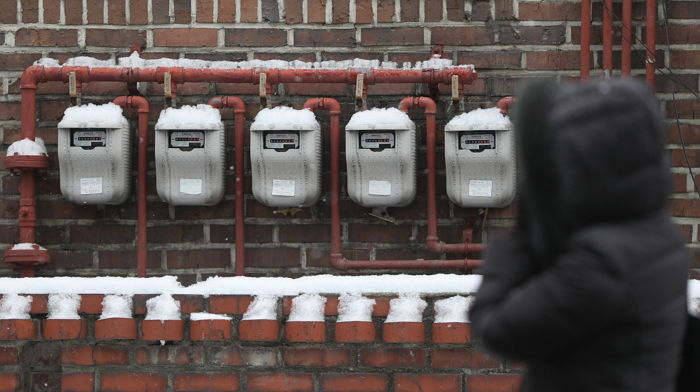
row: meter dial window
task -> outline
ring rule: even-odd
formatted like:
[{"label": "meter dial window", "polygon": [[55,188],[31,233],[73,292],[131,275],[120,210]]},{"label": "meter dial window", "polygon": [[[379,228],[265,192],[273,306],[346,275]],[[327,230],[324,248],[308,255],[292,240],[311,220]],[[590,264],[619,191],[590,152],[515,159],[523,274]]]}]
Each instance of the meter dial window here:
[{"label": "meter dial window", "polygon": [[459,150],[468,150],[474,152],[481,152],[488,149],[495,149],[495,132],[459,132]]},{"label": "meter dial window", "polygon": [[363,132],[359,134],[359,143],[361,149],[369,149],[373,151],[381,151],[387,148],[395,148],[395,132]]},{"label": "meter dial window", "polygon": [[106,129],[71,129],[71,147],[80,147],[84,149],[92,149],[96,147],[106,147]]},{"label": "meter dial window", "polygon": [[189,151],[195,148],[203,148],[205,141],[205,133],[202,131],[169,131],[169,148],[178,148],[184,151]]},{"label": "meter dial window", "polygon": [[299,132],[266,132],[264,136],[264,149],[273,149],[279,152],[283,152],[292,149],[299,149]]}]

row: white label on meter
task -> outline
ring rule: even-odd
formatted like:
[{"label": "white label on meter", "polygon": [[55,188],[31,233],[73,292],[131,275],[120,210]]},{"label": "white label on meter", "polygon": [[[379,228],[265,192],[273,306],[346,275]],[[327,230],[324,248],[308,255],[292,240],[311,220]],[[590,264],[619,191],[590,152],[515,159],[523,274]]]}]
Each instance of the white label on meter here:
[{"label": "white label on meter", "polygon": [[106,131],[102,130],[98,131],[79,131],[77,130],[72,133],[73,142],[73,146],[80,147],[102,147],[106,145]]},{"label": "white label on meter", "polygon": [[205,136],[203,131],[171,131],[170,136],[170,147],[175,148],[200,148],[204,147]]},{"label": "white label on meter", "polygon": [[202,193],[202,179],[189,179],[181,178],[179,181],[180,192],[185,194],[194,195],[198,195]]},{"label": "white label on meter", "polygon": [[465,132],[465,133],[460,134],[460,149],[465,150],[477,151],[481,151],[485,149],[493,149],[495,145],[495,135],[491,133],[469,133]]},{"label": "white label on meter", "polygon": [[287,180],[273,179],[272,188],[272,196],[286,196],[291,197],[295,196],[295,180]]},{"label": "white label on meter", "polygon": [[391,196],[391,182],[387,181],[381,181],[369,180],[368,191],[369,195],[387,196]]},{"label": "white label on meter", "polygon": [[100,194],[103,192],[102,187],[102,180],[101,176],[96,178],[80,178],[80,195]]},{"label": "white label on meter", "polygon": [[269,149],[299,149],[299,135],[296,133],[286,133],[269,132],[265,133],[264,148]]},{"label": "white label on meter", "polygon": [[395,148],[395,135],[393,132],[389,132],[373,133],[366,132],[360,134],[360,148],[365,149],[374,149]]},{"label": "white label on meter", "polygon": [[476,197],[492,197],[492,180],[469,180],[469,187],[468,192],[469,196]]}]

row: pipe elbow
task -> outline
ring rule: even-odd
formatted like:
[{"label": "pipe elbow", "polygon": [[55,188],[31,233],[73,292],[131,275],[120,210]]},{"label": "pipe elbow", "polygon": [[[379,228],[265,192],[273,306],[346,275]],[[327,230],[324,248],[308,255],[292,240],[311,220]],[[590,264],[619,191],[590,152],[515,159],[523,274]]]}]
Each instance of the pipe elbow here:
[{"label": "pipe elbow", "polygon": [[437,106],[434,100],[430,98],[426,97],[418,97],[417,100],[416,106],[423,108],[425,113],[428,114],[436,114],[437,110]]},{"label": "pipe elbow", "polygon": [[515,103],[515,99],[512,97],[504,97],[498,101],[496,105],[500,110],[501,114],[506,115],[508,115],[510,110]]},{"label": "pipe elbow", "polygon": [[30,89],[37,89],[37,82],[40,76],[44,69],[44,67],[42,66],[33,65],[25,69],[21,76],[20,81],[20,88],[25,89],[29,88]]},{"label": "pipe elbow", "polygon": [[332,253],[331,256],[331,265],[335,268],[341,270],[348,270],[349,268],[349,264],[347,259],[342,256],[342,254],[336,254]]},{"label": "pipe elbow", "polygon": [[149,103],[147,99],[141,96],[130,96],[129,98],[130,102],[130,106],[135,107],[136,107],[139,113],[149,113],[150,111],[150,107]]}]

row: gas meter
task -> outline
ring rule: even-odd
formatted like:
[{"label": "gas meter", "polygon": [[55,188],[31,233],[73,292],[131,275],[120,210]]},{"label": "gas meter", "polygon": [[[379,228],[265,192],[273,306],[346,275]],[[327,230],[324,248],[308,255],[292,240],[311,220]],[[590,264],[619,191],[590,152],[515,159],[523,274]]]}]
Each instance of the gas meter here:
[{"label": "gas meter", "polygon": [[510,120],[499,111],[498,107],[488,109],[477,109],[453,118],[445,127],[445,151],[447,194],[454,203],[462,207],[504,207],[513,201],[515,194],[516,168],[514,137]]},{"label": "gas meter", "polygon": [[168,108],[162,111],[155,128],[155,152],[157,192],[161,199],[173,205],[215,205],[222,199],[224,192],[224,180],[225,150],[223,124],[219,110],[207,105],[202,104],[195,106],[184,106],[180,108]]},{"label": "gas meter", "polygon": [[253,190],[254,197],[263,204],[270,207],[300,207],[313,205],[320,195],[321,169],[321,138],[320,125],[311,111],[307,109],[298,110],[288,107],[281,106],[270,109],[264,109],[259,112],[250,128],[250,150]]},{"label": "gas meter", "polygon": [[129,195],[131,179],[131,138],[128,120],[123,116],[121,107],[112,103],[101,105],[92,104],[70,107],[64,113],[63,119],[58,123],[58,150],[61,192],[68,201],[84,204],[119,204],[125,201]]},{"label": "gas meter", "polygon": [[345,127],[347,175],[349,196],[356,203],[365,207],[407,206],[414,198],[416,191],[416,156],[415,125],[406,114],[395,108],[380,109],[376,108],[355,113]]}]

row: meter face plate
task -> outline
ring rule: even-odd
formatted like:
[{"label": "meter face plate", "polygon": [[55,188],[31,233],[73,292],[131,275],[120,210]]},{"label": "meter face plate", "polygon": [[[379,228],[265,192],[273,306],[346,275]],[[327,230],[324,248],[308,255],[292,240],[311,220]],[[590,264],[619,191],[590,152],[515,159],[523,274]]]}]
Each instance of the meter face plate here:
[{"label": "meter face plate", "polygon": [[299,149],[299,132],[266,132],[264,136],[264,149],[274,149],[278,151],[285,151],[289,149]]},{"label": "meter face plate", "polygon": [[361,149],[370,149],[374,151],[380,151],[386,148],[395,148],[395,132],[361,132],[359,135],[359,143]]},{"label": "meter face plate", "polygon": [[474,152],[480,152],[489,149],[495,149],[495,132],[459,132],[459,150],[468,150]]},{"label": "meter face plate", "polygon": [[86,149],[91,149],[95,147],[102,147],[106,146],[106,129],[71,129],[71,147],[80,147]]},{"label": "meter face plate", "polygon": [[188,149],[197,148],[203,148],[205,141],[205,133],[202,131],[169,131],[169,147],[172,148]]}]

